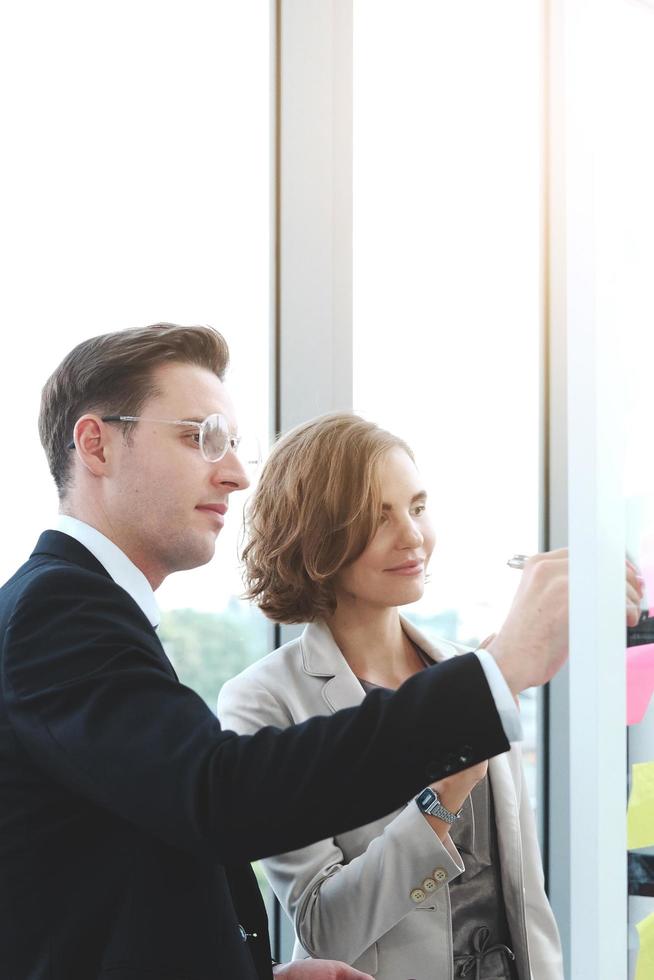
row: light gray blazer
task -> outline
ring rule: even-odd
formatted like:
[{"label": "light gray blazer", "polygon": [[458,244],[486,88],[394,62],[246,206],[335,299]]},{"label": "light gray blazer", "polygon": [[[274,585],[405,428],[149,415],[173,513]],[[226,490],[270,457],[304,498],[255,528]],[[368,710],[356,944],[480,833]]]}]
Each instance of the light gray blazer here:
[{"label": "light gray blazer", "polygon": [[[404,808],[368,825],[263,862],[264,869],[280,902],[294,922],[297,938],[293,958],[311,957],[340,959],[381,980],[453,980],[453,956],[448,882],[464,871],[463,860],[448,835],[442,843],[412,800]],[[312,623],[300,636],[251,666],[223,686],[218,702],[218,715],[223,727],[248,735],[268,724],[283,727],[361,703],[365,694],[324,623]],[[494,799],[503,890],[520,980],[564,980],[558,931],[545,893],[535,827],[521,765],[520,746],[514,744],[510,752],[490,760],[489,773]],[[430,643],[411,623],[401,620],[408,636],[435,662],[464,651],[464,647],[444,641]],[[431,891],[421,888],[426,878]]]}]

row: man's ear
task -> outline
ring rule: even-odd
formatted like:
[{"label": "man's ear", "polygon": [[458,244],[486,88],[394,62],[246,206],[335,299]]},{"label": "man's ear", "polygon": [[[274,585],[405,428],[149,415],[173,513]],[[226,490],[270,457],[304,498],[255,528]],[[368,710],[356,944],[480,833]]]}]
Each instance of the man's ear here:
[{"label": "man's ear", "polygon": [[95,476],[105,475],[107,468],[107,437],[111,438],[107,428],[99,416],[92,414],[86,414],[76,421],[74,432],[74,441],[78,456],[84,466]]}]

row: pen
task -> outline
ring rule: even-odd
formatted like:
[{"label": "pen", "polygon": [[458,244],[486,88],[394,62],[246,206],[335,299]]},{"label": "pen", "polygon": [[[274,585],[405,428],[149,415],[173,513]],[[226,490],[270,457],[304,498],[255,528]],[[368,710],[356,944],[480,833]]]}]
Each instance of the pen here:
[{"label": "pen", "polygon": [[529,557],[528,555],[519,554],[515,554],[507,561],[507,565],[512,568],[520,570],[524,568],[525,563]]}]

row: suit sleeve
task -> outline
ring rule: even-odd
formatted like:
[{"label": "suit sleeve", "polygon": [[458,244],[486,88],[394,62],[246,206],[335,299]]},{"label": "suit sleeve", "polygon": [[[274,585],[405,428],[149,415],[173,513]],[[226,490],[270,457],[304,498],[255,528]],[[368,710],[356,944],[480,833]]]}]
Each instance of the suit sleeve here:
[{"label": "suit sleeve", "polygon": [[[304,848],[266,859],[263,867],[277,896],[294,923],[297,936],[304,949],[313,957],[337,959],[352,964],[374,943],[417,907],[410,894],[437,868],[443,868],[450,882],[464,870],[462,859],[448,835],[442,843],[412,801],[396,815],[392,815],[383,830],[373,838],[364,853],[346,862],[337,839],[329,838]],[[291,722],[284,707],[269,689],[250,678],[247,672],[224,685],[218,703],[218,714],[224,724],[244,734],[248,734],[267,724],[285,725]],[[444,882],[438,882],[420,905],[432,905],[435,893],[444,887]]]},{"label": "suit sleeve", "polygon": [[253,860],[296,848],[364,824],[399,807],[425,784],[508,749],[508,744],[479,662],[474,655],[460,657],[411,678],[397,693],[372,692],[362,706],[281,730],[269,727],[247,737],[225,730],[200,698],[177,681],[140,610],[115,583],[73,566],[69,572],[51,569],[32,579],[18,600],[2,640],[2,682],[11,726],[22,748],[48,777],[85,799],[180,848],[227,863]]}]

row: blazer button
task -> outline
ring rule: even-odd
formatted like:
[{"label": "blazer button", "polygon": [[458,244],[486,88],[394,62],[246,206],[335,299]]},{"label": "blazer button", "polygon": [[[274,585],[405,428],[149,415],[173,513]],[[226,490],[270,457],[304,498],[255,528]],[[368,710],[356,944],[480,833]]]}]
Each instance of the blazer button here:
[{"label": "blazer button", "polygon": [[445,869],[440,867],[433,870],[433,877],[436,882],[442,883],[448,879],[448,875]]},{"label": "blazer button", "polygon": [[425,891],[421,888],[415,888],[410,892],[410,897],[414,903],[418,904],[422,902],[426,897]]},{"label": "blazer button", "polygon": [[437,887],[436,881],[432,877],[428,877],[422,882],[422,887],[424,891],[429,893],[434,891]]}]

